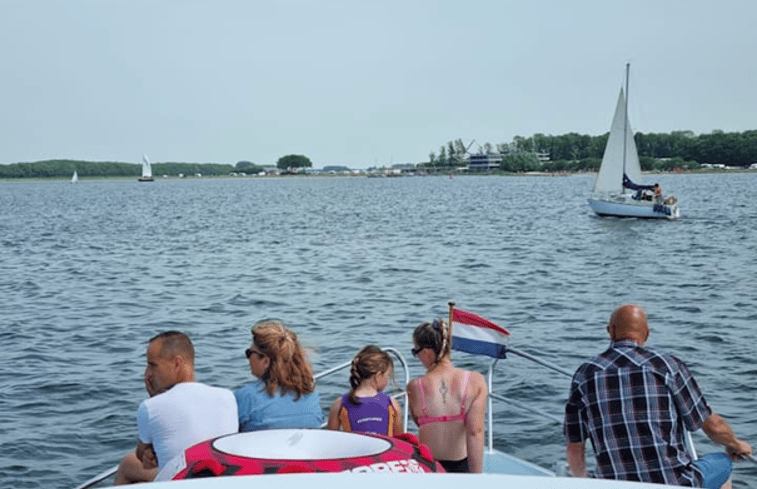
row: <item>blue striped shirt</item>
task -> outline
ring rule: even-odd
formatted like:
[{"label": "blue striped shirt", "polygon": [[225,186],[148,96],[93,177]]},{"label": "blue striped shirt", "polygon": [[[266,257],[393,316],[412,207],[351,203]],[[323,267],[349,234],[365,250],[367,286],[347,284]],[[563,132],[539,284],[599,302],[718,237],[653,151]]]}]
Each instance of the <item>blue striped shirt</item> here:
[{"label": "blue striped shirt", "polygon": [[701,487],[702,476],[692,463],[692,459],[685,445],[685,430],[694,431],[700,428],[711,412],[691,373],[683,362],[671,355],[642,347],[631,341],[612,342],[607,351],[579,367],[573,377],[565,417],[565,434],[567,442],[583,442],[591,439],[596,459],[598,478],[639,481],[694,487]]}]

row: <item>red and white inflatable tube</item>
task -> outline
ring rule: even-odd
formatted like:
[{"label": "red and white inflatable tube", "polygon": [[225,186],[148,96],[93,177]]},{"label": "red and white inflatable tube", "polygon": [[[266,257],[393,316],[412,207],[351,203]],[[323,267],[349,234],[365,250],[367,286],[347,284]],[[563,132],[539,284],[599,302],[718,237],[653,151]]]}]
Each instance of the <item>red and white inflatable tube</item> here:
[{"label": "red and white inflatable tube", "polygon": [[444,472],[443,468],[434,460],[428,447],[419,444],[417,438],[411,434],[404,434],[393,437],[311,429],[288,429],[284,430],[268,430],[227,435],[200,443],[186,450],[183,457],[177,457],[163,469],[156,480],[173,480],[205,477],[262,474],[333,472],[369,472],[414,473]]}]

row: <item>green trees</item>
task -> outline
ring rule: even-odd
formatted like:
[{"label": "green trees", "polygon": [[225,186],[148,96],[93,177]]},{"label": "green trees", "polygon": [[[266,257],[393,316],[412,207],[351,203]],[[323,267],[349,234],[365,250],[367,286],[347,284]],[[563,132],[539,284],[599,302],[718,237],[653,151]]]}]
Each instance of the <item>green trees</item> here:
[{"label": "green trees", "polygon": [[200,174],[204,176],[219,176],[228,175],[234,171],[234,166],[227,164],[205,163],[157,163],[152,165],[153,174],[156,176],[166,175],[171,176]]},{"label": "green trees", "polygon": [[[426,167],[435,171],[447,171],[464,164],[465,158],[471,143],[467,147],[462,140],[459,138],[454,141],[450,141],[445,145],[440,146],[438,155],[432,151],[429,155],[429,162],[418,164],[422,167]],[[492,146],[487,142],[488,148]]]},{"label": "green trees", "polygon": [[526,172],[540,170],[540,166],[539,161],[535,153],[522,151],[523,152],[516,152],[504,155],[501,163],[500,164],[500,169],[507,172],[511,172],[515,173],[520,172]]},{"label": "green trees", "polygon": [[237,172],[241,172],[249,174],[254,174],[260,172],[263,168],[249,161],[238,161],[234,167]]},{"label": "green trees", "polygon": [[23,163],[16,163],[8,165],[0,165],[0,178],[70,178],[76,170],[79,177],[130,176],[136,177],[141,175],[141,164],[134,164],[111,162],[90,162],[70,160],[46,160],[37,162]]},{"label": "green trees", "polygon": [[[717,131],[697,136],[691,131],[674,131],[670,134],[636,133],[635,139],[642,169],[647,170],[667,170],[686,167],[697,168],[702,163],[719,164],[744,167],[757,162],[757,129],[740,133],[728,133]],[[598,170],[609,135],[592,136],[570,133],[558,136],[537,134],[531,137],[515,136],[512,142],[496,144],[496,150],[504,156],[500,168],[505,171],[529,171],[533,170],[554,171]],[[451,163],[460,158],[457,141],[441,146],[438,154],[429,154],[431,166],[440,167]],[[491,149],[491,145],[486,143],[487,150]]]},{"label": "green trees", "polygon": [[300,155],[288,155],[280,158],[277,162],[276,167],[282,170],[286,170],[292,168],[312,168],[312,162],[306,156]]},{"label": "green trees", "polygon": [[[76,170],[80,178],[127,177],[136,178],[141,175],[143,165],[139,164],[112,162],[98,162],[67,160],[47,160],[35,162],[0,165],[0,178],[70,178]],[[165,175],[172,176],[201,174],[205,176],[214,176],[227,175],[235,170],[233,165],[208,163],[203,164],[193,163],[156,163],[152,165],[153,175],[158,176]]]}]

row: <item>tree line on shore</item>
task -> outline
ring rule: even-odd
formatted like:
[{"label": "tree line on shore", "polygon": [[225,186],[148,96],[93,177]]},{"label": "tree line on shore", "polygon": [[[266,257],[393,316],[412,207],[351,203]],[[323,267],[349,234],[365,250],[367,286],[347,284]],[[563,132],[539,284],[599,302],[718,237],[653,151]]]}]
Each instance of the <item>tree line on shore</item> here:
[{"label": "tree line on shore", "polygon": [[[703,164],[746,167],[757,162],[757,129],[738,133],[727,133],[718,130],[708,134],[696,135],[691,131],[677,131],[667,134],[651,134],[635,133],[635,140],[642,169],[646,171],[656,170],[669,171],[678,168],[698,169]],[[582,135],[574,133],[557,136],[536,134],[529,138],[516,136],[512,142],[494,145],[487,143],[477,149],[479,154],[497,153],[503,157],[499,169],[508,172],[537,171],[597,171],[610,133],[597,136]],[[429,162],[422,165],[431,168],[460,166],[469,150],[460,138],[440,147],[439,151],[429,153]]]},{"label": "tree line on shore", "polygon": [[[56,159],[34,162],[0,165],[0,179],[35,178],[70,178],[76,170],[78,177],[93,178],[118,177],[132,177],[136,178],[142,175],[142,164],[118,162],[97,162],[63,159]],[[249,161],[240,161],[235,164],[203,163],[184,163],[172,162],[151,164],[153,175],[158,176],[165,175],[171,177],[190,176],[199,174],[205,176],[224,176],[234,173],[256,174],[264,170],[263,166],[257,165]],[[287,155],[280,158],[277,162],[277,168],[284,170],[294,167],[311,168],[312,164],[308,158],[302,155]]]},{"label": "tree line on shore", "polygon": [[[745,167],[757,162],[757,129],[738,133],[714,132],[697,136],[692,131],[675,131],[669,134],[636,133],[635,138],[642,169],[646,171],[668,171],[676,169],[699,169],[703,163]],[[487,143],[477,149],[479,154],[498,153],[501,157],[498,170],[514,173],[532,171],[563,172],[598,171],[609,134],[592,136],[570,133],[559,136],[536,134],[529,138],[517,136],[509,143],[493,145]],[[142,164],[115,162],[95,162],[58,159],[34,162],[0,165],[0,179],[30,178],[70,178],[75,170],[80,177],[137,177],[141,175]],[[263,167],[248,161],[240,161],[234,165],[215,163],[152,163],[153,174],[177,177],[183,175],[221,176],[236,172],[254,174],[263,171]],[[464,165],[469,149],[460,138],[429,154],[429,161],[416,164],[418,168],[433,171],[446,171]],[[291,167],[312,167],[312,162],[304,155],[286,155],[277,160],[277,168],[284,170]]]},{"label": "tree line on shore", "polygon": [[[132,177],[136,178],[142,175],[142,164],[138,164],[118,162],[97,162],[59,159],[34,162],[0,165],[0,178],[8,179],[23,178],[70,178],[76,170],[79,177],[99,178],[103,177]],[[165,175],[169,176],[192,175],[198,174],[211,176],[226,175],[235,171],[234,165],[209,163],[155,163],[151,165],[154,176]]]}]

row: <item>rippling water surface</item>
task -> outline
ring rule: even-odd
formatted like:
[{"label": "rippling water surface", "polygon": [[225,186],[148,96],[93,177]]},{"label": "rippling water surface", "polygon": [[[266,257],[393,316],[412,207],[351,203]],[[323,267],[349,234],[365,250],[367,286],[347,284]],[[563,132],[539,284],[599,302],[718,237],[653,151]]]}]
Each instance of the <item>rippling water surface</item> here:
[{"label": "rippling water surface", "polygon": [[[148,185],[130,181],[0,182],[0,320],[3,349],[0,365],[0,440],[0,487],[72,487],[114,464],[136,444],[135,407],[145,395],[142,380],[145,344],[152,335],[167,329],[184,329],[196,343],[198,381],[234,388],[250,380],[243,349],[249,345],[249,324],[262,317],[279,317],[290,323],[310,349],[316,371],[350,359],[361,345],[375,343],[407,351],[413,377],[421,373],[421,365],[409,356],[411,329],[421,321],[447,314],[447,301],[496,321],[512,332],[512,345],[572,369],[607,346],[605,326],[609,313],[622,302],[638,302],[648,310],[652,332],[650,343],[679,355],[691,366],[712,407],[730,421],[738,435],[756,444],[755,395],[757,384],[754,338],[757,322],[757,242],[754,231],[757,209],[750,194],[757,185],[757,174],[660,175],[663,188],[678,195],[683,216],[673,223],[595,217],[585,202],[594,179],[590,176],[508,178],[504,177],[346,178],[160,180]],[[550,468],[563,453],[561,427],[508,406],[495,404],[496,447]],[[496,390],[560,415],[570,379],[539,369],[516,356],[499,364]],[[325,406],[347,387],[346,373],[318,384]],[[757,487],[757,467],[742,462],[735,470],[736,487]],[[489,361],[457,353],[456,364],[485,371]],[[702,437],[695,437],[701,451],[717,449]]]}]

